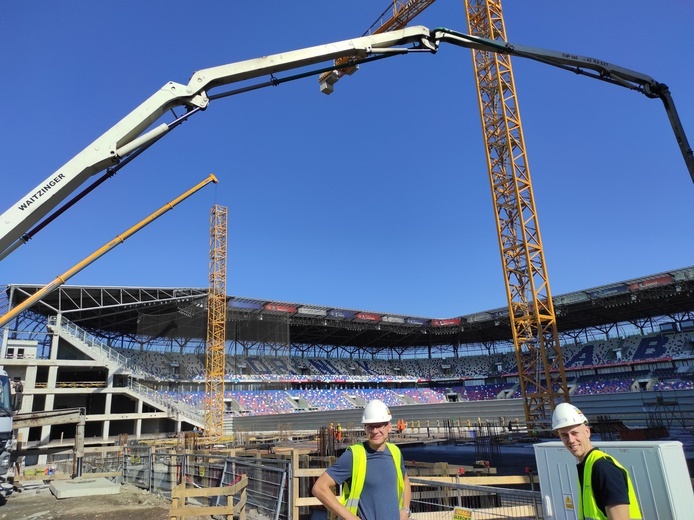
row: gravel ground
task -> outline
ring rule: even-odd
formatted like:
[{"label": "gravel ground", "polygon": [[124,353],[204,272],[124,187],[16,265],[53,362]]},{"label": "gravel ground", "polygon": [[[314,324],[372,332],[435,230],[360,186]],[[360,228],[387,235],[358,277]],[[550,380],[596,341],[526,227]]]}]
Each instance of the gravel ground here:
[{"label": "gravel ground", "polygon": [[129,484],[122,485],[119,494],[83,497],[66,498],[59,500],[51,493],[48,485],[41,483],[28,485],[20,492],[15,492],[8,497],[5,505],[0,507],[0,520],[45,520],[60,519],[83,520],[161,520],[169,518],[170,502],[164,498],[147,492]]},{"label": "gravel ground", "polygon": [[[168,499],[148,492],[130,484],[122,485],[118,494],[84,497],[67,498],[58,500],[50,490],[48,484],[38,483],[27,484],[21,492],[16,491],[8,497],[6,503],[0,507],[0,520],[48,520],[59,519],[84,520],[168,520],[171,504]],[[247,520],[271,520],[273,519],[248,506],[246,510]],[[186,516],[186,520],[211,520],[212,516]]]}]

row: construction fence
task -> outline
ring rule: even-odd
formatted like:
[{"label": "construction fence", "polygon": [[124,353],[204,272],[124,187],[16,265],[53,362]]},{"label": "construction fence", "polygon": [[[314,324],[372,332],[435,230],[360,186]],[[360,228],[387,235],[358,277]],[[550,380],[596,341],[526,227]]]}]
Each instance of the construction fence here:
[{"label": "construction fence", "polygon": [[[105,476],[116,482],[131,484],[172,500],[177,486],[202,489],[232,486],[247,479],[242,505],[240,496],[213,495],[208,498],[208,506],[229,506],[254,509],[260,516],[273,520],[321,520],[327,518],[326,511],[311,493],[313,483],[335,457],[315,457],[292,450],[291,454],[262,456],[254,454],[240,456],[233,450],[186,450],[182,452],[139,445],[86,448],[82,461],[83,477]],[[475,520],[500,519],[544,520],[540,493],[537,491],[477,484],[481,479],[474,479],[475,484],[465,483],[466,477],[427,477],[411,476],[412,492],[411,508],[413,520],[452,520],[462,509]],[[75,464],[72,452],[52,455],[46,471],[37,469],[35,478],[49,479],[71,474]],[[500,477],[489,477],[489,482],[498,483]],[[508,483],[517,484],[521,481],[517,479]],[[227,499],[237,502],[226,504]]]},{"label": "construction fence", "polygon": [[453,482],[449,483],[433,481],[429,479],[411,478],[412,492],[411,510],[413,518],[420,520],[451,520],[457,508],[470,511],[474,520],[508,519],[535,520],[543,519],[541,496],[539,492],[535,491],[458,483]]}]

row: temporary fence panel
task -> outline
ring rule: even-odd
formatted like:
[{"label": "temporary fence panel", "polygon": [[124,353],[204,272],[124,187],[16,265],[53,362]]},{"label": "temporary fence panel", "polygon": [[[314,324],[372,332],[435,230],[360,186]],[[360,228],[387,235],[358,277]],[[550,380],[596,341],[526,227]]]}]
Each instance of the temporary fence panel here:
[{"label": "temporary fence panel", "polygon": [[[120,481],[122,480],[123,458],[123,451],[122,447],[114,446],[106,447],[89,447],[84,449],[81,468],[82,476],[111,478]],[[48,475],[58,474],[69,475],[76,475],[74,451],[70,451],[62,452],[50,455],[47,467],[48,471]]]},{"label": "temporary fence panel", "polygon": [[123,453],[123,477],[125,481],[148,491],[152,492],[152,448],[147,446],[129,446],[124,448]]},{"label": "temporary fence panel", "polygon": [[410,478],[412,489],[411,509],[413,518],[417,520],[450,520],[453,516],[455,508],[462,508],[473,512],[473,520],[511,519],[522,520],[542,520],[541,494],[535,491],[510,489],[487,486],[441,482],[426,479]]},{"label": "temporary fence panel", "polygon": [[289,459],[228,457],[225,462],[221,484],[225,486],[231,485],[244,475],[248,478],[247,503],[249,507],[257,509],[259,513],[277,520],[289,518],[289,501],[290,493],[288,488],[290,480],[289,476],[291,463]]},{"label": "temporary fence panel", "polygon": [[97,477],[95,476],[122,479],[123,457],[123,452],[122,447],[104,447],[102,448],[85,448],[83,455],[82,468],[82,476]]},{"label": "temporary fence panel", "polygon": [[[232,520],[236,516],[241,520],[246,520],[246,493],[247,479],[243,477],[233,485],[214,488],[205,488],[191,487],[184,483],[177,485],[172,491],[172,503],[170,511],[170,519],[183,520],[187,518],[198,518],[202,516],[212,516],[217,517],[221,515],[228,520]],[[215,504],[219,498],[224,498],[224,505]]]}]

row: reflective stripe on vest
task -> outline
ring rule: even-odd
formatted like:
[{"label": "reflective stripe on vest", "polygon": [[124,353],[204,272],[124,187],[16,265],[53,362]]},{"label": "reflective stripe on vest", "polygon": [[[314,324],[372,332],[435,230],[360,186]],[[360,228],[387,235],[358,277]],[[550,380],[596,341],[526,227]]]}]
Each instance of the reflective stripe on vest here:
[{"label": "reflective stripe on vest", "polygon": [[[360,496],[364,486],[367,465],[366,450],[363,444],[359,443],[348,447],[352,452],[353,461],[352,464],[352,474],[350,483],[345,482],[342,486],[342,493],[339,501],[348,508],[352,513],[356,515]],[[394,444],[390,443],[386,443],[395,464],[397,476],[397,489],[399,501],[399,507],[402,508],[404,503],[404,480],[401,468],[401,463],[402,459],[400,449]]]},{"label": "reflective stripe on vest", "polygon": [[628,488],[629,508],[629,518],[632,520],[640,520],[643,518],[634,489],[628,471],[612,457],[598,450],[592,450],[585,461],[583,483],[583,489],[579,490],[579,518],[586,520],[607,520],[607,516],[599,509],[592,491],[592,469],[595,462],[602,458],[608,459],[624,472],[626,476]]}]

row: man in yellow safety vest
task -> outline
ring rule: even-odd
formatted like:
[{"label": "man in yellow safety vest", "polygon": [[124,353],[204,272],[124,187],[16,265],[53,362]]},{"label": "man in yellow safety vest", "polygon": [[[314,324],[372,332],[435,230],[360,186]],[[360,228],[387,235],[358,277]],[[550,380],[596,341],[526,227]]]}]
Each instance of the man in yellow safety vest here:
[{"label": "man in yellow safety vest", "polygon": [[591,432],[584,414],[576,407],[568,403],[560,403],[555,408],[552,418],[552,429],[557,432],[562,442],[577,460],[577,465],[579,480],[579,499],[578,504],[579,520],[641,520],[642,516],[635,491],[627,470],[612,457],[593,447],[590,438]]},{"label": "man in yellow safety vest", "polygon": [[[387,406],[381,400],[372,400],[365,406],[362,419],[367,438],[365,442],[352,445],[340,456],[338,460],[319,477],[312,488],[312,492],[330,512],[345,520],[407,520],[410,515],[411,488],[399,448],[394,444],[387,441],[392,428],[392,416]],[[332,488],[342,485],[341,497],[337,497]]]}]

